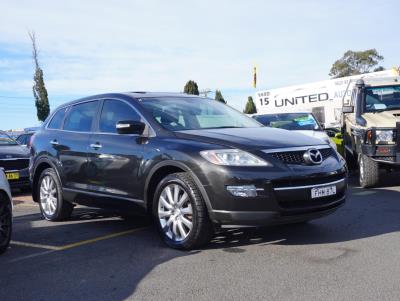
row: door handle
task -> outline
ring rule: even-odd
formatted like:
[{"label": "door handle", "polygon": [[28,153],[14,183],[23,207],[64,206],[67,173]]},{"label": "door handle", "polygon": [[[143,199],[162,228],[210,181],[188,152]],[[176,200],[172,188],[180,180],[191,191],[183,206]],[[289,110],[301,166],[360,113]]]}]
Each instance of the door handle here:
[{"label": "door handle", "polygon": [[55,146],[59,145],[58,141],[55,139],[53,140],[51,140],[50,143],[51,145]]},{"label": "door handle", "polygon": [[90,144],[90,147],[93,149],[98,149],[102,148],[102,145],[100,143],[96,143],[94,144]]}]

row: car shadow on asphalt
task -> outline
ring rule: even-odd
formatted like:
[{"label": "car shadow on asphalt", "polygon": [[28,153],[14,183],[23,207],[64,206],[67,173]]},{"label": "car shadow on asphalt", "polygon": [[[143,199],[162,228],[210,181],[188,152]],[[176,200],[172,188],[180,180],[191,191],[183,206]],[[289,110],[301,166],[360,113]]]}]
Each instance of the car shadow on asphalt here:
[{"label": "car shadow on asphalt", "polygon": [[[171,249],[165,246],[150,221],[142,217],[131,217],[122,219],[118,214],[101,210],[86,208],[76,208],[71,221],[54,223],[42,221],[39,213],[17,216],[14,221],[16,225],[13,240],[41,243],[58,246],[130,229],[141,229],[134,233],[61,251],[35,251],[38,256],[30,258],[25,248],[13,246],[1,259],[0,264],[3,280],[3,288],[0,293],[0,301],[11,295],[16,299],[49,300],[126,300],[135,292],[143,279],[150,274],[157,275],[157,268],[165,263],[178,258],[190,256],[215,248],[230,253],[245,253],[248,246],[255,245],[266,248],[270,245],[306,245],[345,242],[400,231],[400,191],[391,188],[393,179],[385,179],[382,187],[371,189],[362,189],[356,186],[355,179],[351,179],[351,187],[347,203],[334,214],[305,224],[275,226],[266,228],[232,229],[218,232],[209,245],[201,249],[188,252]],[[164,293],[161,286],[152,288],[149,297],[160,298]],[[14,280],[16,275],[23,275],[24,285]],[[22,256],[20,261],[12,261],[14,256]]]}]

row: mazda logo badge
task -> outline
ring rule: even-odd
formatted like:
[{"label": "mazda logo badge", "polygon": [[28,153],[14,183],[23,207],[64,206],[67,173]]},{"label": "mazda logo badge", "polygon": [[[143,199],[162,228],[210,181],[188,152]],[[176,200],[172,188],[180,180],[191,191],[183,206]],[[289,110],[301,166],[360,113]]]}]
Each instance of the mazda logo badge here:
[{"label": "mazda logo badge", "polygon": [[303,155],[303,157],[307,165],[308,164],[313,165],[317,165],[322,163],[323,159],[321,152],[317,149],[313,148],[309,148]]}]

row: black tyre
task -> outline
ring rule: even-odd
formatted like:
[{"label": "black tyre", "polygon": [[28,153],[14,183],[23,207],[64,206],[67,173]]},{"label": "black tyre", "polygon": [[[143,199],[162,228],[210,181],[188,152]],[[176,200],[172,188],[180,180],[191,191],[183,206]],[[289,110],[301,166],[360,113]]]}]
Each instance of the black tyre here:
[{"label": "black tyre", "polygon": [[42,216],[47,220],[54,221],[59,221],[67,219],[71,216],[73,210],[73,206],[70,202],[63,200],[62,189],[61,184],[56,173],[51,167],[43,171],[38,182],[38,196],[39,204]]},{"label": "black tyre", "polygon": [[366,155],[360,155],[359,162],[359,178],[360,186],[364,188],[372,187],[378,184],[379,180],[379,164]]},{"label": "black tyre", "polygon": [[179,249],[192,249],[203,245],[209,242],[213,234],[213,226],[209,218],[207,209],[201,194],[196,184],[188,173],[175,173],[165,177],[157,186],[153,203],[153,214],[158,229],[163,239],[168,246]]},{"label": "black tyre", "polygon": [[7,249],[11,238],[12,228],[12,207],[11,202],[5,194],[0,192],[0,254],[4,253]]}]

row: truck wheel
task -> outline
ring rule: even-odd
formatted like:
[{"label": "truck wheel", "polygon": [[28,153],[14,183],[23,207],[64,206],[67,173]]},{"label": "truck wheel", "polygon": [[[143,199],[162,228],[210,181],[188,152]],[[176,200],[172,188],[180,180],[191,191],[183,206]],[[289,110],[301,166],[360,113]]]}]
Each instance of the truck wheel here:
[{"label": "truck wheel", "polygon": [[38,196],[39,204],[42,216],[47,220],[52,221],[59,221],[67,219],[71,216],[73,210],[73,206],[70,202],[63,200],[62,189],[61,184],[56,173],[51,167],[43,171],[38,182]]},{"label": "truck wheel", "polygon": [[176,173],[166,176],[159,184],[156,190],[153,205],[153,213],[158,230],[166,244],[172,248],[189,250],[203,245],[209,242],[213,234],[213,227],[208,215],[207,209],[201,194],[197,186],[189,174],[184,173]]},{"label": "truck wheel", "polygon": [[374,186],[379,182],[379,167],[378,163],[373,160],[369,157],[365,155],[360,155],[359,164],[359,178],[360,186],[364,188],[366,188]]}]

